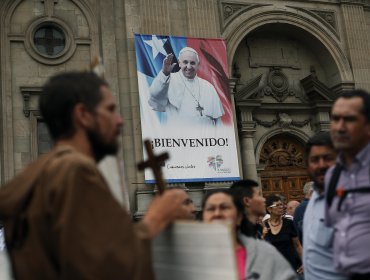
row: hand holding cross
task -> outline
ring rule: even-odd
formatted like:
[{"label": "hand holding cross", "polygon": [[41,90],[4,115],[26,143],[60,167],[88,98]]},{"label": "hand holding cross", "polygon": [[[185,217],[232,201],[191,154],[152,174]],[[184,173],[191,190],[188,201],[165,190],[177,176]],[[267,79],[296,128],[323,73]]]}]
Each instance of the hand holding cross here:
[{"label": "hand holding cross", "polygon": [[161,168],[161,164],[169,157],[168,153],[163,153],[159,155],[155,156],[152,149],[150,140],[145,140],[144,143],[148,156],[148,160],[140,163],[138,165],[139,170],[143,170],[148,167],[152,168],[156,181],[160,196],[156,196],[152,201],[142,221],[147,227],[152,237],[154,237],[170,223],[177,219],[189,219],[189,212],[187,208],[183,203],[188,197],[184,190],[176,189],[165,191],[164,193],[165,183],[162,177]]}]

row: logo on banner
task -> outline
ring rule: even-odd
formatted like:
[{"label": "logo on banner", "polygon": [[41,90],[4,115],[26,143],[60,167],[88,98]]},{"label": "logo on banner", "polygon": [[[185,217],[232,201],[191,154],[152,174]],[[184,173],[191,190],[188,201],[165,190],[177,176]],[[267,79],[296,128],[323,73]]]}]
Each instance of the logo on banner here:
[{"label": "logo on banner", "polygon": [[221,155],[217,155],[216,157],[210,156],[208,158],[207,162],[209,167],[215,169],[213,170],[218,170],[222,165],[223,164],[223,160]]},{"label": "logo on banner", "polygon": [[213,156],[209,156],[207,162],[209,167],[216,171],[216,173],[222,173],[224,174],[231,173],[231,169],[229,168],[222,168],[222,167],[224,163],[223,159],[221,155],[216,155],[215,157]]}]

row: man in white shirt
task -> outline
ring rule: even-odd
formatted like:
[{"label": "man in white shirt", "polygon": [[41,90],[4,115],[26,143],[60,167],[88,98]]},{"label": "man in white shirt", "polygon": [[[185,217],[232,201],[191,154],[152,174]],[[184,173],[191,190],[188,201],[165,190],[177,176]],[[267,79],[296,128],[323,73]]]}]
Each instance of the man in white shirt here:
[{"label": "man in white shirt", "polygon": [[185,123],[195,125],[221,125],[221,118],[224,114],[224,109],[216,91],[212,84],[205,80],[197,76],[200,62],[198,54],[195,50],[189,47],[185,47],[179,53],[179,65],[181,69],[179,72],[171,73],[176,63],[172,63],[173,58],[173,54],[167,55],[163,62],[162,70],[153,81],[149,89],[150,93],[149,105],[154,110],[167,113],[167,123],[180,124]]}]

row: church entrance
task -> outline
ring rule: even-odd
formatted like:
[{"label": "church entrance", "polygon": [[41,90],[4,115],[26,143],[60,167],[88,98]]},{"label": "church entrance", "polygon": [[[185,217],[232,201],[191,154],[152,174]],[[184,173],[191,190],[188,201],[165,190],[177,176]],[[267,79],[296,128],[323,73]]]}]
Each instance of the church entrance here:
[{"label": "church entrance", "polygon": [[303,187],[310,179],[307,174],[306,170],[306,166],[304,158],[304,146],[297,140],[289,135],[278,135],[269,139],[264,145],[261,151],[260,160],[260,164],[265,168],[260,174],[263,194],[265,197],[271,194],[279,194],[286,197],[287,201],[294,200],[302,201],[303,197]]}]

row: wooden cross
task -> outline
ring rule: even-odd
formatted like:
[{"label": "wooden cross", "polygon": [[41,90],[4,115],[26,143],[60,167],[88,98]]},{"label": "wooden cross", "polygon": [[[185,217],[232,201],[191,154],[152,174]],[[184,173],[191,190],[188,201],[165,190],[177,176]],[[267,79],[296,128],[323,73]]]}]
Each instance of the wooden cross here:
[{"label": "wooden cross", "polygon": [[165,160],[169,159],[169,154],[167,153],[163,153],[159,155],[154,155],[151,145],[150,140],[145,140],[144,143],[145,148],[148,156],[148,160],[146,161],[141,162],[137,165],[139,170],[143,170],[146,168],[151,168],[153,172],[156,182],[158,188],[159,194],[163,194],[165,187],[165,183],[163,179],[161,169],[161,165]]}]

